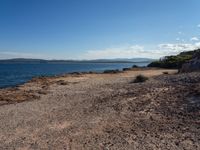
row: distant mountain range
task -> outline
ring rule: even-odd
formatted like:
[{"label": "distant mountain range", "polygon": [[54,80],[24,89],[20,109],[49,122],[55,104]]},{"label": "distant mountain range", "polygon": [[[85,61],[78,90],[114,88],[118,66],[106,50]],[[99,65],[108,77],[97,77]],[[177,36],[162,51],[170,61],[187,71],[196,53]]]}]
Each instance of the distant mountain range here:
[{"label": "distant mountain range", "polygon": [[154,61],[154,59],[144,58],[136,58],[128,59],[124,58],[108,59],[103,59],[87,60],[52,60],[36,59],[32,59],[20,58],[16,58],[14,59],[8,59],[0,60],[0,64],[5,64],[9,63],[9,64],[13,63],[17,64],[15,63],[145,63],[145,62],[149,63],[153,61]]}]

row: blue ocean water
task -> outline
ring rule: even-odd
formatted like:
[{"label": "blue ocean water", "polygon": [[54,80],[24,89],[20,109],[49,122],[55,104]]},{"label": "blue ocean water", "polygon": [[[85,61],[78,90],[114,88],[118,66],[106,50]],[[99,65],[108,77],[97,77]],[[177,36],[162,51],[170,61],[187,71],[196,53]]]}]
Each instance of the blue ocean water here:
[{"label": "blue ocean water", "polygon": [[[104,70],[115,69],[120,69],[128,67],[132,67],[135,63],[66,63],[62,64],[0,64],[0,88],[16,86],[17,85],[22,84],[27,81],[33,78],[33,77],[42,76],[47,76],[58,75],[66,73],[77,72],[90,71],[103,72]],[[136,65],[141,66],[145,66],[148,64],[146,63],[136,63]]]}]

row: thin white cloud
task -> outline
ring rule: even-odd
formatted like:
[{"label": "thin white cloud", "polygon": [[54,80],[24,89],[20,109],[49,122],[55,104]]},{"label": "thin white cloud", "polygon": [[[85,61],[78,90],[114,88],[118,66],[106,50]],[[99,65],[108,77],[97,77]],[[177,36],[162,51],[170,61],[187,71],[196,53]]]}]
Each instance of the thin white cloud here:
[{"label": "thin white cloud", "polygon": [[200,24],[198,24],[197,27],[200,28]]},{"label": "thin white cloud", "polygon": [[184,42],[187,40],[183,39],[180,41]]},{"label": "thin white cloud", "polygon": [[199,42],[195,43],[196,50],[198,48],[200,48],[200,42]]},{"label": "thin white cloud", "polygon": [[200,48],[200,42],[198,42],[193,44],[185,43],[170,44],[161,44],[158,46],[160,49],[169,50],[171,54],[175,53],[174,54],[184,51],[194,50]]},{"label": "thin white cloud", "polygon": [[[103,59],[122,58],[159,58],[165,56],[171,55],[175,55],[183,51],[187,51],[196,49],[200,48],[200,42],[194,42],[193,44],[189,43],[174,43],[176,44],[168,43],[160,44],[156,47],[152,49],[147,49],[140,45],[128,45],[110,48],[101,49],[97,50],[89,50],[87,51],[83,54],[78,57],[70,57],[70,59],[97,59]],[[68,59],[65,57],[63,58],[63,54],[62,56],[58,56],[52,55],[50,58],[50,54],[46,55],[37,54],[8,51],[2,51],[4,52],[0,52],[0,59],[19,58],[31,58],[56,59]]]},{"label": "thin white cloud", "polygon": [[192,50],[194,47],[194,45],[190,44],[185,44],[180,43],[176,44],[161,44],[157,46],[161,49],[165,49],[172,50],[175,52],[178,52],[184,50]]},{"label": "thin white cloud", "polygon": [[181,35],[184,33],[181,31],[179,31],[178,34]]},{"label": "thin white cloud", "polygon": [[100,50],[90,50],[85,53],[80,59],[103,59],[122,58],[139,58],[137,57],[144,58],[158,58],[169,55],[175,55],[181,52],[186,51],[193,50],[199,48],[200,48],[200,41],[199,43],[191,44],[182,43],[172,44],[160,44],[153,50],[148,50],[144,49],[144,47],[138,45],[126,46],[117,48],[108,48]]},{"label": "thin white cloud", "polygon": [[176,37],[176,41],[183,42],[185,42],[185,39],[177,38]]},{"label": "thin white cloud", "polygon": [[112,48],[108,48],[100,50],[90,50],[85,53],[81,58],[82,59],[103,59],[120,58],[126,58],[141,57],[145,57],[146,55],[146,53],[151,53],[151,51],[146,51],[142,46],[136,45],[128,45],[130,46],[118,47]]},{"label": "thin white cloud", "polygon": [[199,38],[197,37],[193,37],[189,40],[194,41],[199,41]]}]

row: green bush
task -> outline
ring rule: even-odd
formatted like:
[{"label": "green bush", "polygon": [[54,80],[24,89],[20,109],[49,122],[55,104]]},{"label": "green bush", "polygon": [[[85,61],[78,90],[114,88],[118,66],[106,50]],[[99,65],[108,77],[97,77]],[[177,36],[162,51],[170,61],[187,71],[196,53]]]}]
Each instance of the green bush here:
[{"label": "green bush", "polygon": [[115,70],[105,70],[104,73],[109,73],[113,74],[121,72],[121,71],[117,69]]},{"label": "green bush", "polygon": [[136,76],[136,78],[131,82],[134,83],[139,83],[144,82],[148,80],[148,77],[147,77],[143,75],[140,75]]},{"label": "green bush", "polygon": [[127,71],[131,70],[131,68],[123,68],[123,71]]},{"label": "green bush", "polygon": [[183,64],[192,59],[193,54],[197,52],[199,50],[197,50],[193,51],[183,52],[175,56],[167,56],[162,59],[161,59],[157,61],[155,61],[149,64],[148,67],[152,67],[167,68],[177,69],[181,68]]},{"label": "green bush", "polygon": [[164,74],[168,74],[170,73],[166,71],[164,72],[162,73]]},{"label": "green bush", "polygon": [[132,68],[138,68],[138,66],[137,65],[133,65]]}]

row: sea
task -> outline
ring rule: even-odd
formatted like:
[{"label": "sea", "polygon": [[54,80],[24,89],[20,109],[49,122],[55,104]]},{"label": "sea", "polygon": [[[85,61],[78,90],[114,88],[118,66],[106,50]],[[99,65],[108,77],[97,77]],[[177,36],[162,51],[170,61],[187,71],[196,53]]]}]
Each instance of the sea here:
[{"label": "sea", "polygon": [[148,63],[67,63],[59,64],[61,63],[49,64],[50,63],[44,64],[40,64],[38,63],[34,64],[27,63],[29,64],[0,64],[0,88],[3,88],[16,86],[24,83],[32,79],[33,77],[48,76],[60,75],[68,73],[79,72],[87,72],[91,71],[96,72],[102,72],[105,70],[110,70],[117,69],[121,70],[124,68],[132,67],[133,65],[142,66],[147,66]]}]

